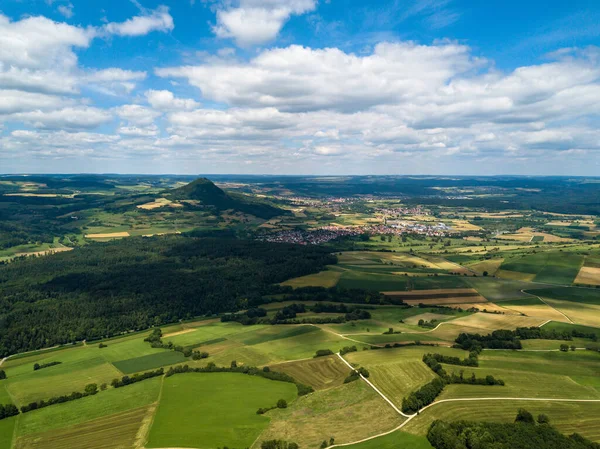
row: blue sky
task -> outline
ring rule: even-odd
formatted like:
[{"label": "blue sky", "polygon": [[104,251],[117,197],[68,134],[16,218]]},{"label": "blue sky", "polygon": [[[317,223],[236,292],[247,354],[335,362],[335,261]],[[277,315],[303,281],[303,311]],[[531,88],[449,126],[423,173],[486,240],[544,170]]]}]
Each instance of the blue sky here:
[{"label": "blue sky", "polygon": [[0,4],[0,172],[241,173],[330,174],[520,174],[597,175],[600,171],[600,133],[597,129],[600,106],[600,3],[591,1],[548,1],[384,0],[373,2],[350,0],[118,0],[6,0]]}]

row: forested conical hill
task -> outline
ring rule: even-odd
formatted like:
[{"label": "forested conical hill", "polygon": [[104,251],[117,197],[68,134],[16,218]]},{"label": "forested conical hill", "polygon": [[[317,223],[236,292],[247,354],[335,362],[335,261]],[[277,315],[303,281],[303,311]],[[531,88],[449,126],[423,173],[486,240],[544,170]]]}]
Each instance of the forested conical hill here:
[{"label": "forested conical hill", "polygon": [[229,209],[265,219],[269,219],[279,215],[283,215],[289,212],[273,206],[263,201],[243,195],[234,193],[229,193],[224,191],[207,178],[200,178],[182,187],[173,190],[169,192],[169,198],[175,200],[192,200],[201,202],[204,206],[211,206],[220,211]]}]

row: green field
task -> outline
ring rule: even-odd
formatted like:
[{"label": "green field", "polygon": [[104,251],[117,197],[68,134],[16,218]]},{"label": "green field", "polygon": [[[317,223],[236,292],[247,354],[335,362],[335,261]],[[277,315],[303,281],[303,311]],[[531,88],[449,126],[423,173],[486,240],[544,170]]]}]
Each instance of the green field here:
[{"label": "green field", "polygon": [[387,435],[364,442],[347,446],[350,449],[433,449],[426,437],[413,435],[402,431],[397,431]]},{"label": "green field", "polygon": [[292,402],[296,395],[296,387],[289,383],[271,381],[263,378],[231,373],[221,373],[203,374],[189,373],[173,376],[165,380],[157,413],[151,428],[147,448],[180,447],[197,447],[200,441],[203,447],[249,447],[269,423],[269,417],[255,414],[258,408],[274,406],[280,398]]},{"label": "green field", "polygon": [[186,359],[181,352],[173,351],[165,351],[161,353],[153,354],[115,362],[113,364],[118,370],[125,374],[129,374],[137,372],[145,371],[169,365],[177,364],[185,361]]},{"label": "green field", "polygon": [[542,288],[528,289],[529,293],[545,298],[551,299],[555,299],[580,303],[596,305],[600,305],[600,289],[589,288],[563,287],[554,287],[552,288]]},{"label": "green field", "polygon": [[11,447],[13,436],[15,424],[17,423],[18,417],[13,417],[6,419],[0,420],[0,449],[11,449]]},{"label": "green field", "polygon": [[577,275],[583,263],[584,257],[578,254],[567,252],[548,251],[546,252],[506,259],[500,268],[504,270],[516,272],[534,274],[535,276],[534,281],[553,284],[571,284]]},{"label": "green field", "polygon": [[393,275],[372,273],[357,271],[347,271],[342,274],[338,286],[345,288],[355,288],[380,291],[398,291],[405,290],[409,279],[415,289],[419,290],[455,288],[469,287],[468,283],[461,277],[457,276],[444,276],[410,277],[399,275]]},{"label": "green field", "polygon": [[18,435],[23,436],[35,433],[72,426],[102,417],[148,405],[156,401],[160,392],[161,378],[155,378],[118,389],[110,389],[104,392],[68,403],[60,404],[34,411],[20,416],[18,428]]}]

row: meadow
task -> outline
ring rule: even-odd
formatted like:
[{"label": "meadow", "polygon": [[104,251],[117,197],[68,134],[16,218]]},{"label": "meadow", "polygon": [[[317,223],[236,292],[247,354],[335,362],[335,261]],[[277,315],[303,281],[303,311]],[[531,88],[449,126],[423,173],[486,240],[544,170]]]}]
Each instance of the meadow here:
[{"label": "meadow", "polygon": [[204,447],[216,447],[222,445],[233,447],[249,447],[268,424],[269,418],[256,413],[257,409],[275,406],[280,398],[290,403],[296,398],[296,389],[293,384],[273,381],[261,378],[231,373],[217,373],[205,374],[190,373],[173,376],[164,380],[160,403],[150,431],[147,448],[178,447],[196,447],[200,441]]}]

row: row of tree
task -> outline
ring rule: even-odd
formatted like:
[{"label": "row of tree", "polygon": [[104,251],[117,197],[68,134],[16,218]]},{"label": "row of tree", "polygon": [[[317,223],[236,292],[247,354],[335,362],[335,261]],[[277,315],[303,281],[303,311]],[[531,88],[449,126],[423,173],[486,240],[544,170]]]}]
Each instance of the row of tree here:
[{"label": "row of tree", "polygon": [[427,438],[432,446],[436,449],[540,449],[600,449],[600,445],[589,440],[576,433],[569,436],[564,435],[551,426],[547,416],[539,414],[537,426],[532,414],[525,410],[519,410],[514,423],[500,423],[459,421],[450,423],[438,420],[432,423],[427,434]]},{"label": "row of tree", "polygon": [[56,396],[46,400],[42,400],[35,402],[30,403],[21,407],[21,413],[26,413],[35,410],[47,407],[53,405],[72,401],[80,399],[89,396],[94,395],[98,393],[98,388],[97,384],[93,383],[85,386],[84,392],[73,392],[69,395]]},{"label": "row of tree", "polygon": [[42,364],[35,363],[33,366],[33,370],[35,371],[46,368],[58,365],[62,363],[63,362],[57,361],[52,361],[54,362],[50,362]]},{"label": "row of tree", "polygon": [[180,365],[170,368],[165,374],[166,378],[176,374],[187,373],[217,373],[230,372],[262,377],[272,380],[286,382],[295,384],[298,392],[298,396],[302,396],[314,392],[313,388],[300,383],[290,376],[284,373],[272,371],[267,367],[260,369],[255,367],[243,366],[237,366],[233,361],[230,367],[218,367],[212,361],[204,367],[191,367],[188,365]]}]

